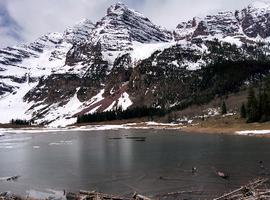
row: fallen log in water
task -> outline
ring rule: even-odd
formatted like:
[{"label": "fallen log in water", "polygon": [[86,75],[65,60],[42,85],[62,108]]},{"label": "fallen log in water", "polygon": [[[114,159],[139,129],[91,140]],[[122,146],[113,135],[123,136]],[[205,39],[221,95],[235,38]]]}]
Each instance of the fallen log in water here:
[{"label": "fallen log in water", "polygon": [[137,140],[146,140],[146,137],[137,137],[129,136],[127,137],[126,138],[126,139]]},{"label": "fallen log in water", "polygon": [[22,176],[17,175],[15,176],[6,177],[2,177],[1,176],[0,181],[16,181]]},{"label": "fallen log in water", "polygon": [[123,138],[119,137],[112,137],[107,139],[111,140],[121,140]]},{"label": "fallen log in water", "polygon": [[15,181],[19,179],[21,177],[17,175],[18,176],[14,176],[7,178],[7,181]]}]

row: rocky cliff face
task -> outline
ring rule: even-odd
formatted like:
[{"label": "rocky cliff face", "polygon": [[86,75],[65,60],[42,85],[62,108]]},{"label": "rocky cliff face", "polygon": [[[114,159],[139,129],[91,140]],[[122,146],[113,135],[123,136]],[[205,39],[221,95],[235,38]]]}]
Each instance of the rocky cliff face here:
[{"label": "rocky cliff face", "polygon": [[[169,107],[187,105],[200,101],[202,104],[216,95],[222,95],[236,90],[259,73],[268,73],[269,69],[264,64],[259,67],[252,61],[267,60],[269,53],[269,32],[270,9],[269,4],[255,3],[240,11],[219,13],[215,15],[207,16],[203,19],[195,18],[187,22],[180,23],[175,30],[171,32],[154,24],[145,16],[119,3],[108,8],[106,16],[95,24],[88,20],[84,20],[63,32],[44,35],[31,44],[5,48],[0,50],[0,110],[7,115],[0,118],[0,122],[7,122],[13,118],[22,118],[31,119],[38,123],[54,126],[62,126],[75,122],[78,115],[109,110],[119,107],[126,109],[131,106],[135,107],[140,106]],[[238,73],[231,68],[235,62],[239,62],[238,67],[247,64],[247,72],[242,76],[237,76],[232,84],[225,80],[221,83],[217,80],[225,78],[220,74],[223,69],[229,74]],[[223,63],[219,69],[215,63]]]},{"label": "rocky cliff face", "polygon": [[258,37],[264,39],[269,38],[270,8],[270,4],[263,2],[256,2],[251,4],[246,8],[242,10],[237,10],[233,12],[220,12],[215,15],[209,15],[202,19],[196,18],[187,22],[180,23],[177,27],[175,34],[176,39],[179,40],[197,38],[208,38],[215,37],[224,38],[229,37],[240,38],[243,42],[247,39],[253,39]]},{"label": "rocky cliff face", "polygon": [[255,2],[249,6],[241,12],[241,16],[239,16],[239,18],[242,24],[243,32],[249,37],[256,37],[258,36],[265,39],[266,38],[270,36],[270,5],[269,3],[261,2]]}]

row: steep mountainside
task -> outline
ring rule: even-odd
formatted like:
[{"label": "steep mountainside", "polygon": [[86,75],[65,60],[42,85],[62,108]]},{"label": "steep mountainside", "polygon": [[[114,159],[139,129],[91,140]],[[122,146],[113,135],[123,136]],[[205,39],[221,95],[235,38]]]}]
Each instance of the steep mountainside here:
[{"label": "steep mountainside", "polygon": [[36,123],[47,124],[54,126],[63,126],[75,122],[78,115],[89,113],[106,111],[121,107],[123,109],[130,107],[147,106],[152,107],[179,108],[196,103],[205,103],[218,95],[222,95],[239,90],[242,86],[255,79],[261,74],[268,74],[270,69],[268,62],[270,34],[270,4],[257,2],[240,11],[219,13],[215,15],[207,16],[203,19],[195,18],[191,21],[180,23],[173,32],[155,25],[146,17],[122,4],[118,3],[108,8],[106,16],[95,24],[88,20],[84,20],[62,33],[51,33],[43,36],[31,44],[5,48],[0,51],[0,111],[6,114],[0,117],[0,122],[7,122],[13,118],[30,119]]}]

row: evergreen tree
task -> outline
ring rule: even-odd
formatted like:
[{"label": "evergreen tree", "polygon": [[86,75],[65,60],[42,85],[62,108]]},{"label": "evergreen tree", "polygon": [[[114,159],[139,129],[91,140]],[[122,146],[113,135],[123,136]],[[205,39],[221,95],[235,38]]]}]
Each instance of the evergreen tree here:
[{"label": "evergreen tree", "polygon": [[169,123],[173,122],[172,114],[170,112],[167,117],[167,122]]},{"label": "evergreen tree", "polygon": [[269,111],[270,113],[270,107],[269,98],[267,94],[265,93],[267,92],[263,92],[260,97],[260,106],[261,110],[260,115],[260,122],[265,122],[269,120],[270,115]]},{"label": "evergreen tree", "polygon": [[222,115],[227,114],[227,107],[225,102],[223,101],[221,109],[221,113]]},{"label": "evergreen tree", "polygon": [[12,124],[17,125],[31,125],[30,121],[26,120],[18,119],[13,119],[9,122]]},{"label": "evergreen tree", "polygon": [[270,76],[268,75],[264,80],[263,86],[263,90],[261,98],[261,107],[262,111],[261,122],[269,121],[270,119]]},{"label": "evergreen tree", "polygon": [[242,118],[246,119],[245,118],[247,117],[246,108],[245,104],[243,102],[240,110],[241,119]]},{"label": "evergreen tree", "polygon": [[258,101],[255,95],[255,92],[253,88],[250,88],[249,90],[247,106],[247,122],[250,123],[259,121],[260,116],[259,115],[259,108]]}]

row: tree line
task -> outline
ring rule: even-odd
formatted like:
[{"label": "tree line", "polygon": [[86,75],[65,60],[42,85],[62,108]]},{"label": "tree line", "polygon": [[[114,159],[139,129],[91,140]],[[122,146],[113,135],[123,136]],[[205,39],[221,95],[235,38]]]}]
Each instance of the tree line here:
[{"label": "tree line", "polygon": [[84,123],[99,122],[117,120],[130,119],[134,118],[149,117],[149,120],[153,120],[154,115],[155,116],[162,116],[166,115],[167,111],[165,109],[159,108],[147,107],[146,106],[142,107],[129,108],[126,110],[122,110],[122,108],[118,108],[114,110],[110,111],[102,112],[98,112],[90,114],[87,114],[80,116],[77,117],[77,123]]},{"label": "tree line", "polygon": [[26,126],[30,125],[29,126],[31,125],[31,121],[27,120],[19,119],[13,119],[9,122],[13,125],[28,125]]},{"label": "tree line", "polygon": [[263,122],[270,121],[270,77],[269,75],[259,87],[259,89],[257,93],[256,93],[254,88],[252,87],[249,88],[248,96],[247,98],[247,102],[242,104],[240,110],[241,117],[246,119],[248,123],[259,122]]}]

